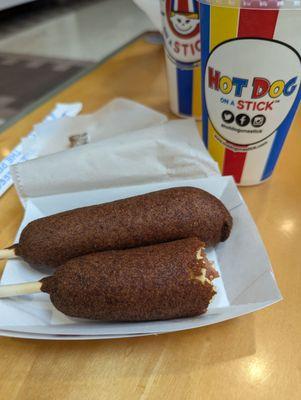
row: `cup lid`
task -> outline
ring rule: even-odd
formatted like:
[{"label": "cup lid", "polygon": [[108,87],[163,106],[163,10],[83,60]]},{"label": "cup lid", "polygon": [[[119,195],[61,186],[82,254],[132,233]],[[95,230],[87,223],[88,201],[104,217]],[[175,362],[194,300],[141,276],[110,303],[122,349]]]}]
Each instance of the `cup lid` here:
[{"label": "cup lid", "polygon": [[256,9],[276,10],[279,9],[301,9],[301,0],[198,0],[200,3],[215,6],[233,8]]}]

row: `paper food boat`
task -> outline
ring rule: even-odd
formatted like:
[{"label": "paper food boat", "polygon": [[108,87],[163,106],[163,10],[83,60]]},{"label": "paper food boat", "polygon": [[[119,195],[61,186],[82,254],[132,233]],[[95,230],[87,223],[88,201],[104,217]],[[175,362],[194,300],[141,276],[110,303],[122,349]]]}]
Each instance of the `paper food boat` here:
[{"label": "paper food boat", "polygon": [[[208,258],[214,262],[222,277],[214,281],[219,292],[208,309],[208,313],[197,317],[163,321],[127,323],[106,323],[69,318],[56,310],[52,305],[48,295],[44,293],[0,300],[0,334],[7,336],[41,339],[67,340],[115,338],[167,333],[206,326],[240,316],[261,309],[281,300],[281,294],[278,288],[267,253],[253,220],[231,177],[213,177],[199,180],[186,180],[110,189],[104,189],[34,198],[28,200],[24,217],[16,238],[16,243],[23,228],[32,220],[70,209],[105,202],[175,186],[194,186],[208,191],[220,199],[230,211],[234,221],[233,231],[227,241],[208,251]],[[7,262],[0,284],[12,284],[38,280],[47,275],[51,274],[51,270],[41,272],[34,269],[21,260],[11,260]]]}]

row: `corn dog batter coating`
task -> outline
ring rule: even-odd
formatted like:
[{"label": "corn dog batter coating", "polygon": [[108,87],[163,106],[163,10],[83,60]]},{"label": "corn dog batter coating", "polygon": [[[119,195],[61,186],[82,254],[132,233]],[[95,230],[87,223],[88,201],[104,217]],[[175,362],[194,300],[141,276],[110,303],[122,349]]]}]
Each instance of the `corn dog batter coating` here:
[{"label": "corn dog batter coating", "polygon": [[232,218],[222,203],[212,195],[200,189],[188,187],[163,190],[109,203],[72,210],[36,220],[27,225],[21,235],[20,242],[15,248],[16,254],[32,265],[46,265],[56,267],[75,257],[81,256],[93,252],[136,247],[171,241],[191,237],[197,237],[209,246],[228,239],[232,225]]},{"label": "corn dog batter coating", "polygon": [[71,260],[64,265],[57,268],[53,276],[42,279],[42,291],[50,294],[51,301],[56,308],[68,316],[105,321],[137,321],[158,320],[197,316],[206,312],[209,303],[215,293],[211,280],[218,275],[206,258],[202,242],[195,238],[181,240],[147,247],[116,251],[111,251],[91,254]]}]

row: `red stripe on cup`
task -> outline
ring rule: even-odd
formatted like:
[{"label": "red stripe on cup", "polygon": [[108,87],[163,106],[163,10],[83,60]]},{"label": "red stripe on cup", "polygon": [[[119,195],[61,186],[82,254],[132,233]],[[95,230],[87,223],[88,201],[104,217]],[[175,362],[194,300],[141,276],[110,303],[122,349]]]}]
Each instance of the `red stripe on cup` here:
[{"label": "red stripe on cup", "polygon": [[245,161],[247,153],[245,152],[235,152],[231,150],[227,149],[226,148],[225,154],[223,171],[223,175],[232,175],[234,178],[236,183],[240,183],[243,171],[243,168]]},{"label": "red stripe on cup", "polygon": [[272,39],[273,37],[278,15],[278,10],[241,9],[240,12],[240,19],[238,31],[238,37],[260,37],[268,39]]},{"label": "red stripe on cup", "polygon": [[[278,15],[278,10],[269,10],[247,9],[241,9],[240,12],[238,31],[237,38],[250,37],[261,37],[267,39],[272,39],[274,34],[276,24]],[[242,175],[247,154],[247,152],[235,152],[229,149],[225,149],[225,154],[223,171],[223,175],[232,175],[237,183],[240,183]]]}]

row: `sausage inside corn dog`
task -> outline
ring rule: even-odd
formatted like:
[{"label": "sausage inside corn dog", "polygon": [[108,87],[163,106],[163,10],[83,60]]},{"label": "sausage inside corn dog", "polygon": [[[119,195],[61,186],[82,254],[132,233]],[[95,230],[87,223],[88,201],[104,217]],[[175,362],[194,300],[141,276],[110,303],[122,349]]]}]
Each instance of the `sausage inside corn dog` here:
[{"label": "sausage inside corn dog", "polygon": [[14,246],[14,253],[32,265],[44,265],[56,267],[73,258],[94,252],[143,246],[191,237],[197,237],[208,246],[215,245],[219,242],[228,239],[232,226],[232,219],[228,211],[220,201],[210,194],[200,189],[191,187],[180,187],[150,193],[109,203],[72,210],[36,220],[27,225],[21,235],[19,244]]},{"label": "sausage inside corn dog", "polygon": [[215,292],[212,282],[218,275],[211,263],[207,260],[202,242],[195,238],[191,238],[162,244],[132,249],[91,254],[71,260],[56,270],[53,276],[42,279],[42,291],[50,294],[51,301],[57,309],[69,316],[104,321],[141,321],[169,319],[195,316],[206,312],[208,306]]}]

